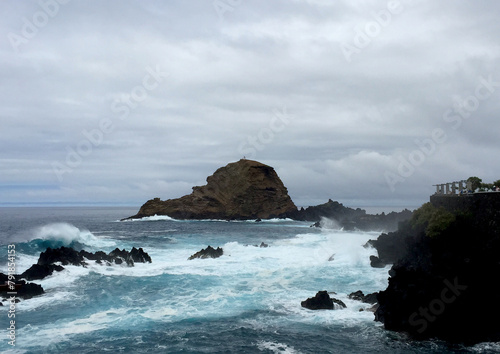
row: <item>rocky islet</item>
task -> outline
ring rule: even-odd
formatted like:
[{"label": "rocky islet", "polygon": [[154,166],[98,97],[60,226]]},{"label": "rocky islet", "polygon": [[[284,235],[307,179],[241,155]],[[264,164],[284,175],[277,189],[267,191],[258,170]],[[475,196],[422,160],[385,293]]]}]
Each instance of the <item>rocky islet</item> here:
[{"label": "rocky islet", "polygon": [[411,217],[411,211],[407,210],[400,212],[384,213],[375,215],[367,214],[365,210],[349,208],[338,202],[329,199],[326,203],[305,208],[297,208],[289,195],[286,187],[276,172],[272,167],[256,161],[246,159],[242,159],[215,170],[213,175],[207,177],[207,184],[203,186],[195,186],[192,193],[175,199],[162,200],[158,197],[149,200],[141,206],[137,214],[122,220],[138,219],[158,215],[165,215],[174,219],[189,220],[215,219],[222,220],[253,220],[260,221],[264,219],[281,218],[288,218],[299,221],[310,221],[320,228],[322,218],[331,219],[340,228],[347,230],[381,230],[392,231],[397,229],[399,223]]}]

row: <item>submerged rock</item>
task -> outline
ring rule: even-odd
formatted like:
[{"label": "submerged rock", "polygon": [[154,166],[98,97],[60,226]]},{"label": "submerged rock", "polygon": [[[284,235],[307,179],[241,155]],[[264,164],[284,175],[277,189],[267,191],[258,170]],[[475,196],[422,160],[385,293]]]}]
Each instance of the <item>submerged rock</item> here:
[{"label": "submerged rock", "polygon": [[335,298],[330,297],[327,291],[319,291],[313,298],[309,298],[306,300],[301,302],[301,306],[308,309],[313,310],[327,309],[329,310],[346,308],[346,305],[342,301]]},{"label": "submerged rock", "polygon": [[209,258],[217,258],[223,255],[223,249],[219,247],[215,249],[209,245],[206,249],[203,249],[194,254],[187,259],[190,260],[198,258],[204,259]]},{"label": "submerged rock", "polygon": [[163,201],[158,198],[147,201],[140,209],[138,213],[130,218],[139,218],[157,215],[165,215],[179,219],[217,219],[230,220],[237,219],[254,220],[284,217],[288,214],[297,210],[296,206],[291,199],[286,188],[273,168],[256,161],[243,159],[218,169],[212,176],[207,177],[207,185],[193,187],[193,192],[180,198]]}]

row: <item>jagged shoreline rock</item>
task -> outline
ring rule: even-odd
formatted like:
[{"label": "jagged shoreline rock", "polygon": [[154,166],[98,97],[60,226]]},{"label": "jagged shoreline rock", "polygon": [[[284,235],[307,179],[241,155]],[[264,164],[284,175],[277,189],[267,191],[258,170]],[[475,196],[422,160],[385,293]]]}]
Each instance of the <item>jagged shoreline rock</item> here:
[{"label": "jagged shoreline rock", "polygon": [[329,221],[337,227],[346,230],[361,230],[365,231],[382,230],[390,231],[398,229],[398,225],[411,217],[412,212],[406,209],[400,212],[392,212],[387,214],[383,213],[374,215],[372,214],[367,214],[365,210],[359,208],[355,209],[344,206],[342,203],[329,199],[326,203],[315,206],[311,206],[306,208],[302,208],[294,212],[288,214],[288,218],[301,221],[309,221],[315,223],[310,227],[323,227],[323,221]]},{"label": "jagged shoreline rock", "polygon": [[211,258],[217,258],[222,256],[223,254],[223,249],[219,247],[216,248],[218,249],[215,249],[209,245],[206,249],[203,249],[197,252],[189,257],[188,260],[192,260],[198,258],[202,259]]},{"label": "jagged shoreline rock", "polygon": [[59,262],[63,265],[68,265],[87,266],[86,260],[92,260],[98,263],[106,262],[108,264],[114,263],[119,264],[125,263],[130,266],[134,266],[134,262],[151,263],[152,261],[150,256],[141,248],[137,249],[134,246],[130,252],[129,252],[124,249],[120,250],[117,248],[108,254],[104,252],[100,251],[93,253],[83,250],[79,252],[70,247],[65,247],[64,246],[55,249],[49,248],[40,254],[37,265],[39,266],[50,265]]},{"label": "jagged shoreline rock", "polygon": [[199,219],[244,220],[277,218],[284,217],[297,209],[290,197],[285,186],[272,167],[253,160],[243,159],[218,169],[213,175],[207,177],[207,185],[193,187],[193,192],[180,198],[162,201],[159,197],[148,201],[142,206],[137,214],[123,220],[159,215],[165,215],[178,219]]}]

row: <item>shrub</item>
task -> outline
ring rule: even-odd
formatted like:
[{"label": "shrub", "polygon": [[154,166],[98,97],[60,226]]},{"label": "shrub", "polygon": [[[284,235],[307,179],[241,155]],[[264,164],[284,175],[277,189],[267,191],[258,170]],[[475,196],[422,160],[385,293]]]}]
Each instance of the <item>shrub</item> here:
[{"label": "shrub", "polygon": [[437,208],[429,202],[424,204],[418,209],[414,213],[410,222],[413,228],[423,230],[428,237],[435,237],[440,235],[444,231],[451,226],[452,223],[456,221],[456,216],[442,207]]}]

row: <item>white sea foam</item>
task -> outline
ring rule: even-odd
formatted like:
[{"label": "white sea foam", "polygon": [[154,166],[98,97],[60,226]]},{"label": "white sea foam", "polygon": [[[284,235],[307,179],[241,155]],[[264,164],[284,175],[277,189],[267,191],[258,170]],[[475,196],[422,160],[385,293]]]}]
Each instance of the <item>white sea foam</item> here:
[{"label": "white sea foam", "polygon": [[[296,221],[290,218],[272,218],[270,219],[262,219],[258,222],[268,223],[272,223],[287,222],[296,222]],[[254,220],[242,220],[242,222],[257,222]],[[238,220],[235,221],[238,222]]]},{"label": "white sea foam", "polygon": [[66,291],[71,289],[58,289],[54,291],[51,291],[44,288],[46,292],[43,296],[34,297],[28,300],[23,300],[15,306],[19,311],[23,313],[27,313],[30,311],[37,311],[42,308],[46,309],[53,306],[57,307],[65,303],[76,301],[78,297],[74,292]]},{"label": "white sea foam", "polygon": [[487,353],[496,353],[500,352],[500,342],[485,342],[477,344],[470,348],[472,352],[482,353],[486,352]]},{"label": "white sea foam", "polygon": [[[34,256],[35,255],[28,255],[21,253],[18,252],[16,255],[15,265],[16,267],[16,274],[20,274],[32,266],[32,265],[37,263],[38,259],[38,255]],[[7,274],[7,265],[5,262],[5,268],[0,271],[1,272],[5,274]]]},{"label": "white sea foam", "polygon": [[[143,278],[159,276],[163,274],[203,276],[216,276],[219,280],[220,286],[210,289],[210,292],[198,294],[197,301],[210,302],[222,301],[232,296],[255,295],[263,296],[277,294],[279,300],[276,305],[290,308],[298,304],[301,312],[300,301],[314,295],[318,288],[309,288],[309,284],[296,281],[308,276],[316,280],[313,284],[324,279],[325,289],[339,291],[338,287],[348,287],[350,291],[365,290],[367,280],[377,290],[383,288],[387,281],[387,273],[383,270],[371,268],[369,264],[369,255],[375,252],[362,246],[371,235],[341,232],[327,233],[318,233],[302,234],[289,239],[269,241],[270,247],[264,248],[244,245],[234,241],[221,245],[224,250],[223,256],[216,259],[200,259],[188,260],[189,256],[199,250],[200,247],[187,248],[153,249],[148,251],[154,263],[135,263],[134,267],[113,264],[109,266],[97,264],[89,260],[87,268],[76,266],[65,266],[65,270],[39,281],[46,291],[71,291],[71,286],[76,280],[93,272],[105,276],[122,276]],[[350,279],[349,283],[335,284],[335,278]],[[156,317],[158,313],[147,313],[151,317]],[[166,304],[158,304],[166,308],[171,308]],[[40,301],[39,306],[45,305]],[[195,311],[196,305],[191,310]]]},{"label": "white sea foam", "polygon": [[47,325],[42,328],[27,326],[19,330],[19,337],[23,337],[23,346],[34,347],[38,347],[42,341],[44,345],[70,340],[72,336],[79,334],[88,333],[104,329],[113,323],[122,321],[128,310],[123,308],[121,309],[112,309],[95,313],[89,316],[71,321],[65,321]]},{"label": "white sea foam", "polygon": [[166,215],[159,215],[155,214],[154,216],[151,216],[134,219],[126,219],[122,221],[126,222],[130,222],[147,221],[179,221]]},{"label": "white sea foam", "polygon": [[163,320],[171,317],[178,314],[178,310],[168,307],[164,307],[162,308],[156,308],[148,310],[143,313],[141,313],[141,316],[147,318],[154,320]]},{"label": "white sea foam", "polygon": [[[154,216],[150,216],[134,219],[127,219],[123,220],[124,222],[143,221],[179,221],[200,222],[227,222],[229,221],[225,219],[208,219],[186,220],[182,220],[173,218],[166,215],[159,215],[155,214]],[[274,218],[270,219],[261,219],[260,222],[267,223],[275,223],[292,222],[296,223],[296,221],[292,219],[288,218]],[[256,219],[249,219],[247,220],[229,220],[230,222],[256,223]]]},{"label": "white sea foam", "polygon": [[274,353],[292,354],[296,354],[301,353],[301,352],[285,344],[277,342],[265,341],[260,341],[256,343],[257,348],[261,351],[270,351]]},{"label": "white sea foam", "polygon": [[72,285],[76,281],[80,278],[89,274],[91,270],[87,267],[84,267],[72,265],[65,265],[63,271],[59,272],[53,272],[53,274],[41,280],[35,281],[40,284],[45,290],[58,289],[66,289]]},{"label": "white sea foam", "polygon": [[[181,287],[172,288],[169,297],[155,302],[148,311],[140,315],[148,319],[162,321],[171,321],[183,318],[221,316],[232,316],[250,309],[264,307],[283,314],[296,322],[315,323],[343,323],[347,326],[359,324],[360,321],[373,322],[373,313],[365,310],[372,306],[348,299],[348,293],[361,289],[366,293],[384,288],[387,284],[387,270],[371,268],[369,264],[369,256],[374,250],[367,249],[362,246],[373,235],[365,233],[356,233],[337,232],[302,234],[290,239],[277,240],[270,243],[270,247],[264,248],[244,245],[233,241],[222,245],[225,255],[216,259],[203,259],[187,260],[188,256],[197,251],[199,247],[163,250],[154,250],[150,253],[153,259],[153,264],[142,264],[136,263],[136,267],[103,267],[99,265],[93,265],[88,269],[103,275],[120,275],[145,277],[163,274],[202,276],[198,281],[207,283],[187,284],[185,288]],[[301,307],[300,302],[315,295],[318,290],[337,291],[338,295],[332,295],[348,305],[348,309],[320,312],[310,311]],[[332,261],[327,261],[333,251],[336,255]]]},{"label": "white sea foam", "polygon": [[[373,269],[369,265],[369,256],[377,252],[373,249],[363,247],[367,240],[374,236],[368,233],[330,232],[332,233],[320,233],[302,234],[292,238],[273,241],[267,241],[271,247],[263,248],[245,245],[234,241],[212,247],[221,246],[224,250],[223,256],[216,259],[201,259],[187,260],[189,256],[208,245],[193,246],[191,250],[185,247],[177,249],[173,248],[168,250],[152,250],[150,254],[153,260],[153,264],[147,264],[150,273],[155,274],[160,271],[169,274],[183,274],[229,276],[248,273],[254,276],[273,277],[273,272],[288,270],[310,268],[317,266],[321,266],[343,272],[348,271],[358,272],[362,268],[369,271]],[[133,275],[133,269],[129,275]]]}]

